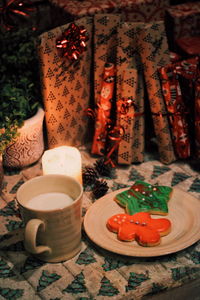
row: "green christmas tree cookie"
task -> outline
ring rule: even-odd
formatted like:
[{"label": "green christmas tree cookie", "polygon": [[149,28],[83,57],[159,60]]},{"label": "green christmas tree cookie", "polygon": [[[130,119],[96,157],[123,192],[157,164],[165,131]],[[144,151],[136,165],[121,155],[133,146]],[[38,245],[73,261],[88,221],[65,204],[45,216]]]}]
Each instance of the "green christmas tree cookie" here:
[{"label": "green christmas tree cookie", "polygon": [[172,192],[172,188],[167,186],[152,185],[143,181],[138,180],[131,188],[116,195],[115,200],[120,206],[125,207],[127,213],[131,215],[140,212],[148,212],[152,214],[166,215],[168,212],[168,202],[170,198]]}]

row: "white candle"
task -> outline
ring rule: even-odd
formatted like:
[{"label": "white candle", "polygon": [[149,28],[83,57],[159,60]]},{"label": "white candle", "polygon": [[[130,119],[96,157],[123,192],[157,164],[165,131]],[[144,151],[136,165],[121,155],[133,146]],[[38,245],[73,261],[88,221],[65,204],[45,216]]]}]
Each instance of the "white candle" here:
[{"label": "white candle", "polygon": [[64,193],[56,192],[52,192],[50,193],[46,193],[40,194],[32,198],[26,203],[26,207],[33,209],[45,211],[48,210],[61,209],[69,205],[73,202],[73,199],[68,195]]},{"label": "white candle", "polygon": [[73,177],[79,181],[82,185],[82,168],[81,155],[77,148],[68,146],[61,146],[56,148],[45,151],[42,157],[42,163],[43,173],[44,175],[49,174],[58,174],[67,175]]}]

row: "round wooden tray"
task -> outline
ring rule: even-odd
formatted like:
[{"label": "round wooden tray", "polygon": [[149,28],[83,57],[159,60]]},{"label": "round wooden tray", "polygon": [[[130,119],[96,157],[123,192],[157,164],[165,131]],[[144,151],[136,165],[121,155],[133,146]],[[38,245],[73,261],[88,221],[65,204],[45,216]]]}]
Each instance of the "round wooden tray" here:
[{"label": "round wooden tray", "polygon": [[160,245],[152,247],[144,247],[139,245],[136,241],[128,242],[124,242],[117,239],[117,234],[110,232],[106,226],[106,222],[112,215],[125,212],[123,208],[122,208],[113,200],[115,195],[125,190],[123,189],[110,193],[96,201],[88,210],[84,218],[84,229],[90,239],[99,246],[107,250],[123,255],[139,257],[149,257],[165,255],[179,251],[188,247],[196,242],[200,239],[200,201],[184,191],[174,188],[173,191],[172,196],[168,203],[169,212],[167,216],[153,215],[152,218],[162,218],[160,217],[168,218],[172,224],[172,231],[166,236],[162,237]]}]

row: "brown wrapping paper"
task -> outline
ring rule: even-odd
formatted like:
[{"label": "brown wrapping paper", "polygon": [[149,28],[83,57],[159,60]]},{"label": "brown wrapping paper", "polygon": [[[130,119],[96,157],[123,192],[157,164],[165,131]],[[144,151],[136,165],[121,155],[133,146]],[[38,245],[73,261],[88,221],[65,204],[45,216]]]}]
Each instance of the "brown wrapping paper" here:
[{"label": "brown wrapping paper", "polygon": [[102,83],[104,70],[104,66],[107,62],[115,64],[116,60],[116,56],[117,40],[116,36],[117,32],[116,30],[119,25],[120,21],[120,16],[116,15],[110,15],[98,14],[94,16],[94,93],[95,103],[97,104],[99,100],[101,92]]},{"label": "brown wrapping paper", "polygon": [[89,36],[89,40],[87,43],[87,50],[80,55],[80,60],[74,63],[69,66],[70,61],[65,61],[62,57],[58,55],[58,51],[56,47],[56,41],[62,34],[69,24],[64,25],[44,33],[40,36],[39,55],[40,55],[43,91],[43,95],[45,111],[45,118],[47,131],[48,147],[51,148],[62,145],[68,145],[77,146],[86,142],[88,138],[88,118],[84,110],[90,105],[90,96],[91,92],[90,81],[91,50],[92,32],[92,18],[83,18],[76,21],[76,25],[85,27]]},{"label": "brown wrapping paper", "polygon": [[129,69],[124,71],[121,87],[121,96],[118,98],[117,105],[118,127],[119,125],[123,130],[123,134],[121,138],[121,141],[118,148],[118,163],[123,164],[132,164],[132,148],[134,132],[133,129],[134,128],[135,110],[134,106],[135,106],[136,87],[138,79],[137,76],[137,69]]},{"label": "brown wrapping paper", "polygon": [[163,97],[161,85],[159,78],[158,72],[158,68],[164,66],[170,62],[170,58],[164,24],[162,21],[149,24],[139,24],[135,29],[135,39],[137,39],[137,50],[140,54],[143,66],[144,75],[148,96],[148,100],[150,105],[156,137],[160,159],[163,163],[168,164],[172,162],[176,159],[173,148],[173,146],[167,113]]},{"label": "brown wrapping paper", "polygon": [[[144,87],[141,69],[141,62],[134,50],[135,49],[133,37],[134,23],[121,23],[118,29],[117,66],[117,125],[122,127],[124,132],[118,148],[118,163],[123,164],[129,164],[133,162],[142,162],[144,159],[144,128],[145,130],[144,121]],[[121,113],[121,104],[128,106],[127,113]]]}]

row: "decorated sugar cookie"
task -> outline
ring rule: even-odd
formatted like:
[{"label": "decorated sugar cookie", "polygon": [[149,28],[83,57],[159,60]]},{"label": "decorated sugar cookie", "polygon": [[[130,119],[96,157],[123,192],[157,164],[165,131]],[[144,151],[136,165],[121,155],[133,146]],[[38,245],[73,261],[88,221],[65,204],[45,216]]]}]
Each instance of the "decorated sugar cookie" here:
[{"label": "decorated sugar cookie", "polygon": [[140,212],[133,215],[123,214],[117,214],[108,219],[107,224],[107,228],[111,231],[117,233],[118,240],[125,241],[131,241],[136,240],[140,245],[145,246],[155,246],[160,244],[162,236],[166,235],[170,232],[171,228],[171,223],[167,218],[152,219],[149,213],[145,212]]},{"label": "decorated sugar cookie", "polygon": [[136,181],[134,185],[131,188],[116,195],[114,200],[121,206],[125,208],[128,214],[132,215],[138,212],[148,212],[152,214],[166,215],[168,212],[168,202],[170,198],[172,192],[172,188],[167,186],[152,185],[148,183],[141,181]]}]

